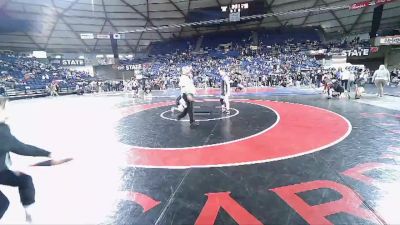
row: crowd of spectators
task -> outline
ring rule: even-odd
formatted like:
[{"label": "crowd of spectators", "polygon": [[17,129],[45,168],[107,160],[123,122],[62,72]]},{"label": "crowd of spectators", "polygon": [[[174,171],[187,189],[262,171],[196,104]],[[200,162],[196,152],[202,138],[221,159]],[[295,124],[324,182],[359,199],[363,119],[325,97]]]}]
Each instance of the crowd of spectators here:
[{"label": "crowd of spectators", "polygon": [[87,72],[71,70],[57,65],[53,65],[47,62],[47,59],[43,59],[46,61],[40,61],[39,59],[13,55],[9,54],[0,54],[0,81],[1,85],[6,87],[6,88],[18,91],[37,90],[41,90],[58,91],[62,88],[75,88],[78,83],[83,81],[87,81],[91,79],[91,77]]},{"label": "crowd of spectators", "polygon": [[164,89],[168,87],[176,87],[179,80],[180,72],[180,68],[185,65],[192,65],[194,73],[194,77],[195,85],[199,87],[218,87],[220,77],[218,73],[219,68],[229,71],[232,75],[232,80],[235,84],[240,83],[245,86],[249,87],[254,86],[289,86],[312,85],[320,87],[323,77],[338,72],[331,69],[325,69],[321,63],[311,51],[317,52],[318,50],[325,49],[324,54],[329,55],[336,54],[343,49],[363,47],[370,44],[357,39],[347,42],[347,41],[323,44],[318,41],[307,41],[297,42],[292,39],[288,39],[278,44],[268,45],[260,42],[256,49],[250,42],[244,42],[243,45],[233,44],[226,49],[218,50],[219,54],[215,54],[215,50],[211,55],[209,51],[199,53],[187,52],[174,53],[156,57],[143,64],[143,69],[141,72],[148,80],[155,89]]},{"label": "crowd of spectators", "polygon": [[[316,40],[305,40],[301,41],[293,39],[281,40],[276,44],[265,43],[261,40],[256,47],[250,40],[239,41],[218,49],[204,48],[207,50],[195,53],[190,49],[169,54],[159,55],[141,61],[142,69],[140,73],[146,79],[139,85],[152,89],[176,88],[178,86],[181,68],[186,65],[192,65],[194,74],[194,82],[197,87],[218,87],[220,83],[220,76],[218,71],[221,69],[229,71],[234,86],[240,83],[245,87],[260,86],[301,86],[305,85],[320,87],[325,77],[334,78],[342,80],[342,73],[335,68],[326,68],[322,65],[317,53],[321,51],[327,56],[341,53],[345,49],[369,47],[369,43],[356,38],[350,41],[335,42],[323,44]],[[119,91],[124,90],[124,82],[118,81],[112,81],[100,82],[85,72],[72,70],[44,62],[37,59],[3,54],[0,58],[0,86],[18,90],[45,89],[53,95],[62,88],[67,88],[80,92]],[[362,74],[366,75],[371,83],[372,72],[363,69],[355,68],[341,68],[351,72],[353,81]],[[398,70],[393,70],[392,75],[394,81],[399,78]],[[122,64],[135,64],[135,61],[123,60]]]},{"label": "crowd of spectators", "polygon": [[[57,96],[62,90],[66,93],[81,93],[102,92],[123,91],[123,81],[101,81],[92,76],[88,72],[73,70],[44,62],[34,58],[21,57],[10,54],[2,54],[0,57],[0,86],[3,90],[7,90],[24,94],[31,94],[35,93],[40,94],[48,94],[52,96]],[[3,95],[7,93],[2,93]]]}]

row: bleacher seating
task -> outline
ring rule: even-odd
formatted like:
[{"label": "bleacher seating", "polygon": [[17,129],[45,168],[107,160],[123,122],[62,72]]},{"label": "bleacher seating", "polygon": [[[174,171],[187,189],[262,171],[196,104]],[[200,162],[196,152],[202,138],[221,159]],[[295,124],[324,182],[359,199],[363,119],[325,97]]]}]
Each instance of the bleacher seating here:
[{"label": "bleacher seating", "polygon": [[251,31],[242,30],[240,31],[235,31],[221,32],[209,34],[205,35],[203,41],[202,47],[206,49],[214,49],[218,47],[219,45],[223,44],[232,43],[233,45],[237,45],[242,46],[251,43]]},{"label": "bleacher seating", "polygon": [[[257,31],[258,35],[254,35],[253,31],[237,31],[209,34],[203,36],[202,46],[205,51],[195,53],[191,51],[196,46],[196,37],[156,43],[152,43],[152,53],[148,58],[121,59],[121,64],[142,64],[143,69],[142,74],[153,81],[162,80],[168,80],[168,82],[176,82],[180,74],[180,68],[185,65],[192,65],[197,78],[201,80],[206,77],[216,80],[220,79],[219,68],[230,70],[233,66],[248,76],[259,79],[263,76],[283,76],[293,77],[301,71],[315,71],[321,68],[320,62],[313,56],[309,54],[310,50],[327,49],[328,52],[352,46],[358,46],[368,44],[363,42],[356,41],[328,43],[322,44],[317,30],[313,28],[305,28],[303,29],[281,30],[274,31],[262,29]],[[92,79],[87,73],[69,70],[61,67],[56,67],[45,62],[41,62],[35,59],[23,57],[0,55],[0,82],[7,83],[9,90],[26,93],[44,90],[53,82],[57,82],[61,89],[75,89],[76,85],[83,81],[90,83]],[[256,51],[250,47],[254,44],[253,37],[257,37],[259,43]],[[231,44],[222,48],[217,48],[222,44]]]},{"label": "bleacher seating", "polygon": [[295,43],[300,43],[308,40],[309,41],[320,41],[321,39],[319,35],[317,30],[314,28],[292,28],[289,30],[272,30],[262,29],[258,31],[258,37],[259,41],[266,45],[280,44],[285,42],[285,41],[289,39],[293,41]]},{"label": "bleacher seating", "polygon": [[176,53],[180,53],[189,51],[194,49],[196,42],[196,38],[181,38],[183,39],[178,39],[170,40],[163,42],[155,42],[151,44],[150,49],[150,55],[162,55]]},{"label": "bleacher seating", "polygon": [[0,54],[0,82],[4,84],[10,93],[19,92],[25,92],[23,93],[31,92],[35,93],[40,92],[45,92],[47,87],[53,82],[57,82],[61,88],[74,89],[78,80],[86,80],[91,77],[86,72],[72,71],[68,69],[49,64],[46,60],[40,61],[34,58],[20,57],[12,55],[6,55]]}]

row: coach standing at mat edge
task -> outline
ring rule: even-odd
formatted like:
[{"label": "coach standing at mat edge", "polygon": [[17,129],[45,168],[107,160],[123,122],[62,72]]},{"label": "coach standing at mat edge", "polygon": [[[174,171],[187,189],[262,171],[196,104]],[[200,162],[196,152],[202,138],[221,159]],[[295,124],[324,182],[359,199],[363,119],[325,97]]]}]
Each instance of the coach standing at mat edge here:
[{"label": "coach standing at mat edge", "polygon": [[388,70],[386,69],[385,65],[380,65],[379,69],[375,71],[373,77],[373,81],[375,84],[378,90],[378,94],[377,94],[379,97],[383,97],[384,93],[384,86],[390,84],[390,74]]},{"label": "coach standing at mat edge", "polygon": [[182,97],[186,103],[187,107],[184,110],[180,115],[178,115],[177,119],[180,120],[188,114],[189,114],[190,122],[191,127],[200,125],[194,119],[193,112],[194,94],[196,93],[196,89],[194,84],[193,81],[192,67],[190,66],[185,66],[183,67],[182,68],[182,74],[180,78],[179,85],[181,89],[181,93]]},{"label": "coach standing at mat edge", "polygon": [[[32,218],[31,219],[30,209],[35,200],[35,189],[32,181],[32,177],[21,172],[13,171],[9,169],[11,162],[9,152],[25,156],[34,156],[51,157],[51,153],[47,151],[34,146],[25,144],[21,142],[11,134],[9,126],[5,123],[6,117],[6,111],[7,98],[0,96],[0,185],[4,185],[18,187],[19,190],[20,200],[25,210],[26,220],[27,222],[31,222]],[[0,220],[8,209],[9,201],[5,195],[0,190]]]}]

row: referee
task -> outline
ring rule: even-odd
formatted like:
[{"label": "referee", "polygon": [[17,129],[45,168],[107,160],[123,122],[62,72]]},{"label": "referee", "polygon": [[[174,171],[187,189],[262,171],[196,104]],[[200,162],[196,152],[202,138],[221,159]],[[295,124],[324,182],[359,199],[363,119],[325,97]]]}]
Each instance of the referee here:
[{"label": "referee", "polygon": [[180,120],[188,114],[189,114],[190,121],[190,125],[191,127],[200,125],[199,124],[199,123],[194,120],[193,111],[194,95],[196,91],[196,89],[193,82],[192,67],[190,66],[184,66],[182,69],[182,76],[181,74],[179,85],[181,89],[181,95],[184,100],[185,101],[187,106],[183,111],[182,113],[178,115],[177,119]]},{"label": "referee", "polygon": [[230,88],[230,80],[229,76],[224,70],[220,69],[219,71],[221,78],[221,93],[220,100],[222,111],[222,113],[228,114],[229,116],[230,112],[230,106],[229,97],[231,93]]}]

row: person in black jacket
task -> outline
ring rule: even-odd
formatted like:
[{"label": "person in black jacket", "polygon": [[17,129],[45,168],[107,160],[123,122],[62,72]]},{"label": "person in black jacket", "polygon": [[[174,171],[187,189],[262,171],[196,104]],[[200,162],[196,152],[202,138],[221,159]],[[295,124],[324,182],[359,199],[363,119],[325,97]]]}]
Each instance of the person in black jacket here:
[{"label": "person in black jacket", "polygon": [[0,84],[0,98],[2,96],[6,96],[6,91],[4,87]]},{"label": "person in black jacket", "polygon": [[[5,109],[7,101],[6,97],[0,97],[0,184],[9,186],[18,187],[19,190],[20,200],[25,209],[26,217],[27,222],[31,222],[31,216],[29,208],[35,201],[35,190],[31,176],[28,175],[21,172],[11,171],[9,168],[11,162],[9,152],[25,156],[33,156],[52,157],[50,152],[34,146],[23,143],[11,134],[9,126],[5,122]],[[9,201],[5,195],[0,191],[0,219],[2,218],[9,205]]]},{"label": "person in black jacket", "polygon": [[231,93],[230,86],[230,80],[229,76],[225,70],[220,69],[219,72],[221,76],[221,93],[220,100],[222,112],[229,115],[230,113],[230,106],[229,97]]}]

